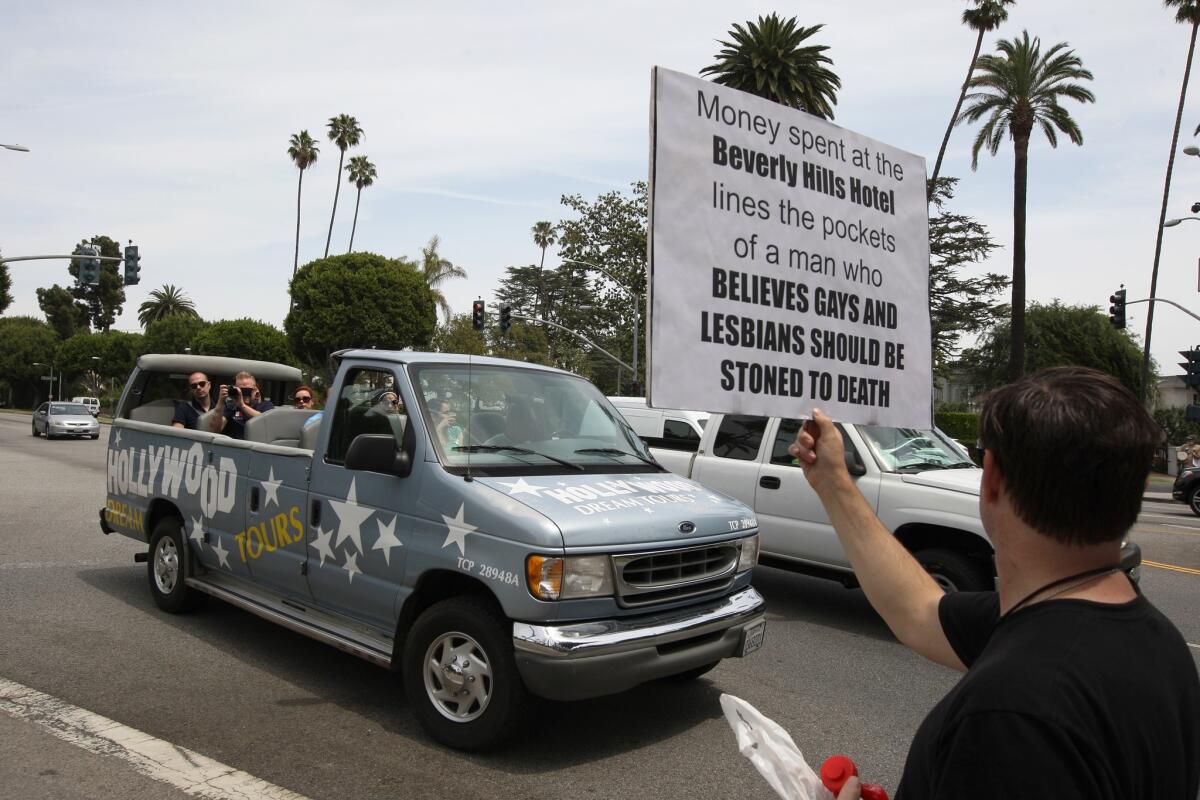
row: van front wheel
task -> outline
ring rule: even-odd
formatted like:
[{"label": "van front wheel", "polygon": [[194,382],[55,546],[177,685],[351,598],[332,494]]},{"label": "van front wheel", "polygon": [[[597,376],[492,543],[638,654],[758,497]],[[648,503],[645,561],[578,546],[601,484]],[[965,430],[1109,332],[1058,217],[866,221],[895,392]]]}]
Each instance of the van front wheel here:
[{"label": "van front wheel", "polygon": [[929,548],[916,551],[914,557],[946,593],[958,591],[989,591],[995,588],[994,581],[990,575],[985,574],[978,564],[962,553],[952,550],[940,548]]},{"label": "van front wheel", "polygon": [[522,712],[528,705],[527,693],[516,668],[509,623],[492,604],[475,597],[459,597],[436,603],[421,614],[412,627],[405,646],[403,677],[407,698],[418,720],[434,739],[449,747],[461,750],[479,750],[503,742],[520,722]]}]

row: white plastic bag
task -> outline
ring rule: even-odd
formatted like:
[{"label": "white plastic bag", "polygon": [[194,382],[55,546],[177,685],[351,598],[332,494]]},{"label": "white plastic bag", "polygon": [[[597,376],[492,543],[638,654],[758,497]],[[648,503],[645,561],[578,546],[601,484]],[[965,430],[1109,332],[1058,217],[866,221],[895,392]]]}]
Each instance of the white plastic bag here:
[{"label": "white plastic bag", "polygon": [[822,784],[818,775],[808,764],[788,733],[783,728],[745,701],[732,695],[721,694],[720,703],[727,720],[736,735],[738,748],[751,762],[768,783],[783,800],[834,800],[832,793]]}]

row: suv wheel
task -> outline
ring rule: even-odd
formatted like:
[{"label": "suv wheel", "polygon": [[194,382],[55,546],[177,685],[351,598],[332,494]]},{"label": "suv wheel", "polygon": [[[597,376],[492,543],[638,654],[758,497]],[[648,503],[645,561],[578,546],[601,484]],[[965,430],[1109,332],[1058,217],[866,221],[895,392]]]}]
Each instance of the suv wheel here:
[{"label": "suv wheel", "polygon": [[977,563],[960,552],[942,548],[929,548],[916,551],[914,555],[917,560],[945,592],[966,591],[989,591],[995,588],[995,581],[990,575],[986,575]]},{"label": "suv wheel", "polygon": [[1200,482],[1189,493],[1187,502],[1190,508],[1195,515],[1200,516]]}]

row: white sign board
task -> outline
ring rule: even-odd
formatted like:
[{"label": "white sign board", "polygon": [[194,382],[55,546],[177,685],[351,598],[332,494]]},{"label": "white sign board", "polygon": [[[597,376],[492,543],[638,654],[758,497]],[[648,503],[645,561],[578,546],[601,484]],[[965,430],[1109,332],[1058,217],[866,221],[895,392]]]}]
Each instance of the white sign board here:
[{"label": "white sign board", "polygon": [[660,407],[792,417],[808,416],[814,406],[848,422],[925,428],[931,426],[931,371],[926,174],[923,159],[799,111],[678,72],[654,68],[650,192],[650,404]]}]

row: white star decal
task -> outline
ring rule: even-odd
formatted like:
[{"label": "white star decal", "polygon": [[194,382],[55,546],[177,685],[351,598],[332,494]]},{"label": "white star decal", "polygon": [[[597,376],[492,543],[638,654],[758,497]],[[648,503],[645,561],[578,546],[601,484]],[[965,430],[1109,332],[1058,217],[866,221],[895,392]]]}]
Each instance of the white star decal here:
[{"label": "white star decal", "polygon": [[360,554],[364,551],[361,539],[361,525],[373,514],[373,509],[357,505],[355,482],[353,478],[345,501],[329,500],[330,504],[339,519],[335,546],[339,546],[348,538],[352,540]]},{"label": "white star decal", "polygon": [[465,503],[460,506],[456,517],[441,516],[448,528],[447,536],[443,544],[443,549],[452,543],[457,544],[460,551],[460,555],[465,556],[465,538],[466,534],[477,530],[476,526],[465,523]]},{"label": "white star decal", "polygon": [[649,508],[645,508],[641,509],[647,514],[651,514],[655,513],[653,509]]},{"label": "white star decal", "polygon": [[274,479],[273,466],[269,470],[269,478],[265,481],[261,481],[265,495],[263,507],[264,509],[272,503],[279,507],[278,491],[282,481]]},{"label": "white star decal", "polygon": [[113,446],[119,448],[121,443],[122,430],[118,429],[115,435],[112,440]]},{"label": "white star decal", "polygon": [[385,562],[390,566],[390,550],[395,547],[403,547],[402,543],[395,535],[395,528],[398,517],[393,517],[392,521],[386,525],[380,519],[376,519],[379,530],[379,536],[372,548],[374,550],[382,550],[385,558]]},{"label": "white star decal", "polygon": [[221,566],[231,569],[228,562],[228,551],[223,546],[218,536],[215,546],[212,546],[218,557],[220,565]]},{"label": "white star decal", "polygon": [[192,517],[191,521],[189,538],[195,541],[202,546],[204,533],[203,520],[203,515]]},{"label": "white star decal", "polygon": [[310,547],[316,549],[320,555],[320,564],[323,565],[326,559],[335,560],[335,555],[331,546],[331,541],[333,534],[333,530],[326,531],[318,529],[318,533],[315,542],[309,544]]},{"label": "white star decal", "polygon": [[544,487],[533,485],[526,482],[522,477],[516,482],[499,482],[503,485],[509,488],[509,495],[522,494],[529,494],[538,497],[540,492]]},{"label": "white star decal", "polygon": [[347,571],[349,581],[352,585],[354,574],[362,574],[356,563],[358,555],[357,553],[348,553],[346,557],[346,561],[342,568]]}]

